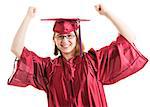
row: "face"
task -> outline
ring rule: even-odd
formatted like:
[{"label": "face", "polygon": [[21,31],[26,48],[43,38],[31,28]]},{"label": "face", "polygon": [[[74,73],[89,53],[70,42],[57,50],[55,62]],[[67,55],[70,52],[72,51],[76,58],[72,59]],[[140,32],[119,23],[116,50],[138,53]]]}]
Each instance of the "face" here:
[{"label": "face", "polygon": [[76,36],[74,32],[72,32],[68,34],[62,34],[56,33],[54,36],[54,41],[57,47],[61,52],[61,53],[66,54],[74,54],[77,41],[77,40]]}]

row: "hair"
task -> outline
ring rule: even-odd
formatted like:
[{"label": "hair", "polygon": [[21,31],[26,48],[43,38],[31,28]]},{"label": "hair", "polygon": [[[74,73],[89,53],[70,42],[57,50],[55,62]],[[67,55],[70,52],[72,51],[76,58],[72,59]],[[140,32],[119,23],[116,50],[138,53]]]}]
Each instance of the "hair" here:
[{"label": "hair", "polygon": [[[80,53],[80,46],[79,39],[79,35],[76,30],[75,32],[74,30],[74,32],[76,36],[76,41],[77,41],[75,49],[75,56],[79,55]],[[60,53],[62,52],[57,48],[56,44],[55,43],[54,54],[56,56]],[[83,53],[85,48],[83,42],[81,40],[82,49],[82,51]],[[53,35],[53,41],[54,39],[55,34],[56,35],[55,31]]]}]

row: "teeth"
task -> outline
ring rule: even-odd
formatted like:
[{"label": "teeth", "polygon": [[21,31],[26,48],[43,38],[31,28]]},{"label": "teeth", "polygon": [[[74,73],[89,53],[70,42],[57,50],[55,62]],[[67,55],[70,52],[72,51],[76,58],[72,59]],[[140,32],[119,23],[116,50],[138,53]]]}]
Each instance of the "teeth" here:
[{"label": "teeth", "polygon": [[63,47],[63,44],[62,47],[66,48],[70,46],[68,45],[64,45]]}]

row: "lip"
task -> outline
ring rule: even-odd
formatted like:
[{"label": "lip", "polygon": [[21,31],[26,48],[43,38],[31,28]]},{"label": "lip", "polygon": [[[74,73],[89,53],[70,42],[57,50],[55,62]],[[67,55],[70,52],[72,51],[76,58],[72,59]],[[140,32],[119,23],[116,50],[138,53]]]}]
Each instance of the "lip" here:
[{"label": "lip", "polygon": [[71,45],[61,45],[61,47],[66,48],[67,48]]}]

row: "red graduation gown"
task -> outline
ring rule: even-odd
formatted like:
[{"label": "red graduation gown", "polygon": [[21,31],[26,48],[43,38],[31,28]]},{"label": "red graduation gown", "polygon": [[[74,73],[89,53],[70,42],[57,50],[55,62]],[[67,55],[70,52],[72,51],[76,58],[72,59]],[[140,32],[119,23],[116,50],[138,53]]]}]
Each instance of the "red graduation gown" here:
[{"label": "red graduation gown", "polygon": [[148,60],[132,45],[126,40],[123,36],[119,35],[116,41],[112,42],[109,46],[104,47],[99,50],[90,49],[88,52],[83,55],[83,57],[77,56],[67,61],[61,56],[53,60],[50,58],[42,58],[36,55],[34,52],[30,51],[26,48],[24,48],[20,59],[17,63],[16,72],[8,82],[9,85],[12,85],[24,87],[31,85],[38,89],[43,90],[47,93],[48,103],[48,107],[107,107],[107,105],[104,92],[103,85],[108,84],[112,84],[134,73],[143,68]]}]

